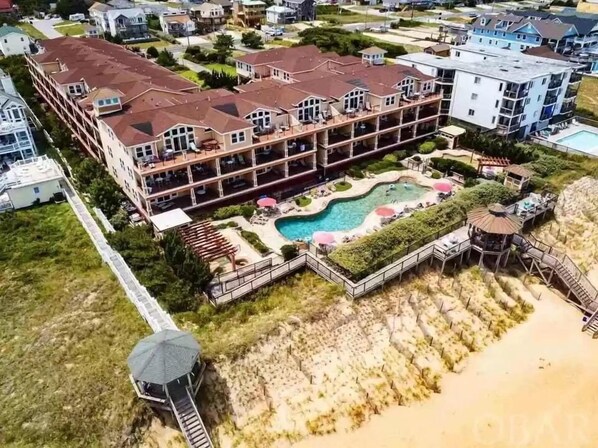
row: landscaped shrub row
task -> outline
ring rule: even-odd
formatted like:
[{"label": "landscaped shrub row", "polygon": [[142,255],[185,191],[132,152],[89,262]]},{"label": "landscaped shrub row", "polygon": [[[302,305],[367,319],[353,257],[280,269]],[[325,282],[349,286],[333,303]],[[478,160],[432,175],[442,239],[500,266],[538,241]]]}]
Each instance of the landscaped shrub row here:
[{"label": "landscaped shrub row", "polygon": [[242,216],[248,219],[257,211],[257,207],[253,205],[247,204],[241,205],[234,205],[222,207],[214,211],[212,216],[214,220],[218,220],[227,219],[237,216]]},{"label": "landscaped shrub row", "polygon": [[260,254],[265,255],[269,253],[270,249],[264,244],[256,233],[250,231],[243,230],[242,229],[240,233],[243,238],[255,248]]},{"label": "landscaped shrub row", "polygon": [[375,174],[380,174],[388,171],[405,169],[400,162],[408,156],[408,152],[405,150],[398,150],[384,156],[381,160],[376,160],[363,162],[357,165],[352,166],[347,170],[347,174],[353,178],[360,179],[365,177],[365,171]]},{"label": "landscaped shrub row", "polygon": [[338,266],[355,280],[361,279],[387,265],[404,254],[410,246],[413,250],[424,238],[460,221],[465,219],[467,212],[475,207],[497,202],[506,203],[515,199],[513,193],[505,187],[497,183],[485,183],[463,191],[459,192],[454,199],[421,211],[416,212],[410,217],[401,219],[373,234],[361,238],[354,242],[340,246],[329,255],[329,259]]},{"label": "landscaped shrub row", "polygon": [[475,179],[477,176],[477,169],[469,164],[457,160],[446,158],[440,158],[432,157],[431,160],[432,166],[437,170],[443,173],[447,173],[450,175],[451,172],[455,172],[461,174],[467,179]]}]

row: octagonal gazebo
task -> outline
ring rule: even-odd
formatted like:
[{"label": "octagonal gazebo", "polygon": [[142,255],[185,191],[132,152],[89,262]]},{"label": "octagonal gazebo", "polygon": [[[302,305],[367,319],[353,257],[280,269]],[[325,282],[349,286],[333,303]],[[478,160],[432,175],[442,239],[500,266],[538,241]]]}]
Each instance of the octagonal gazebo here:
[{"label": "octagonal gazebo", "polygon": [[520,231],[522,227],[522,222],[514,215],[508,213],[504,206],[500,204],[492,204],[486,207],[480,207],[469,212],[467,222],[469,226],[469,235],[471,243],[473,249],[480,253],[479,266],[483,265],[485,258],[490,257],[495,258],[495,271],[500,266],[501,262],[506,265],[510,251],[514,235]]},{"label": "octagonal gazebo", "polygon": [[176,330],[163,330],[139,341],[128,358],[128,365],[131,373],[130,378],[138,396],[156,407],[170,410],[169,401],[173,394],[187,389],[195,395],[201,383],[204,366],[200,359],[200,345],[191,334]]}]

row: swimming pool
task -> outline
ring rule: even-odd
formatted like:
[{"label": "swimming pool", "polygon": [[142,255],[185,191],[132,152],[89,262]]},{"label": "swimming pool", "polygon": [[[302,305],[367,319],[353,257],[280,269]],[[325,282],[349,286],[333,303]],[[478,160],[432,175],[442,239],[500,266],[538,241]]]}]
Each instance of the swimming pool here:
[{"label": "swimming pool", "polygon": [[360,197],[333,200],[326,209],[319,213],[307,216],[281,218],[276,221],[276,228],[283,236],[290,240],[310,240],[315,231],[346,231],[357,227],[362,224],[368,214],[379,206],[392,203],[396,201],[411,201],[422,197],[429,189],[416,184],[400,182],[396,184],[396,188],[392,191],[387,184],[379,185],[366,194]]},{"label": "swimming pool", "polygon": [[595,155],[598,155],[598,134],[590,131],[582,130],[563,138],[557,140],[557,143],[564,145],[579,151]]}]

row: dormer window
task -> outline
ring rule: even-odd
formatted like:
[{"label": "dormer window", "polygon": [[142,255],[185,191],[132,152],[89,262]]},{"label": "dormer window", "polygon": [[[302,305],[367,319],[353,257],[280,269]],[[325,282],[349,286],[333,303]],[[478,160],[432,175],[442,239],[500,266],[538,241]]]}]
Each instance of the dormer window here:
[{"label": "dormer window", "polygon": [[97,105],[100,107],[108,106],[113,105],[119,104],[119,98],[107,98],[105,99],[100,99],[97,101]]},{"label": "dormer window", "polygon": [[298,111],[298,118],[300,122],[306,122],[316,120],[321,111],[321,100],[314,98],[308,98],[299,104]]},{"label": "dormer window", "polygon": [[81,84],[78,84],[74,85],[69,85],[68,87],[68,91],[69,95],[73,95],[74,96],[83,94],[83,87]]},{"label": "dormer window", "polygon": [[365,104],[365,91],[361,90],[354,90],[345,95],[344,100],[344,107],[345,111],[348,109],[357,109],[361,105]]},{"label": "dormer window", "polygon": [[257,110],[252,113],[249,117],[250,121],[259,129],[264,129],[269,127],[271,123],[271,112],[262,110]]},{"label": "dormer window", "polygon": [[170,130],[164,133],[164,143],[166,150],[174,152],[178,152],[189,149],[190,143],[194,143],[194,135],[192,127],[179,127]]}]

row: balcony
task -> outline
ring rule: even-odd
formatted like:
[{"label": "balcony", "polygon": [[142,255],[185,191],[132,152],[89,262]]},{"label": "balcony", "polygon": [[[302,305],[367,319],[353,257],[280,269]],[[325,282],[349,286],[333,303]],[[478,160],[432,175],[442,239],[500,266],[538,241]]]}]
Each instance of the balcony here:
[{"label": "balcony", "polygon": [[375,145],[373,143],[359,142],[354,144],[353,151],[353,157],[357,157],[372,151],[375,149]]},{"label": "balcony", "polygon": [[416,114],[414,110],[412,109],[411,109],[407,111],[404,111],[402,120],[402,124],[413,122],[416,120]]},{"label": "balcony", "polygon": [[381,130],[388,129],[400,125],[400,120],[397,118],[393,116],[387,115],[380,117],[379,128]]},{"label": "balcony", "polygon": [[575,103],[568,103],[566,104],[565,104],[561,107],[560,114],[565,114],[572,113],[575,109],[576,106]]},{"label": "balcony", "polygon": [[351,158],[349,152],[345,152],[340,150],[334,150],[336,151],[327,153],[327,157],[326,164],[329,165],[337,163],[348,160]]},{"label": "balcony", "polygon": [[524,107],[522,106],[518,106],[514,107],[501,107],[499,113],[503,115],[511,116],[515,116],[520,115],[524,112]]},{"label": "balcony", "polygon": [[272,149],[262,149],[260,150],[256,150],[255,159],[256,157],[256,165],[260,165],[269,163],[278,160],[283,159],[284,155],[279,152]]},{"label": "balcony", "polygon": [[0,154],[7,154],[21,151],[23,150],[32,149],[32,144],[28,141],[22,141],[0,140]]},{"label": "balcony", "polygon": [[293,176],[307,172],[313,170],[313,163],[311,158],[302,158],[304,159],[295,160],[288,162],[288,168],[289,176]]},{"label": "balcony", "polygon": [[192,173],[193,181],[196,182],[214,177],[216,177],[216,172],[209,165],[204,163],[199,163],[201,164],[192,165],[191,168]]},{"label": "balcony", "polygon": [[414,132],[414,128],[413,126],[401,129],[400,134],[400,140],[403,141],[412,139],[415,135]]},{"label": "balcony", "polygon": [[135,167],[142,173],[160,172],[177,167],[177,166],[189,164],[195,161],[199,162],[213,156],[217,148],[220,149],[217,144],[213,149],[205,150],[207,149],[198,150],[191,152],[184,151],[179,153],[169,153],[163,152],[161,156],[149,156],[139,160],[134,158]]},{"label": "balcony", "polygon": [[558,97],[559,96],[554,94],[553,94],[546,95],[543,105],[550,105],[556,103]]},{"label": "balcony", "polygon": [[159,214],[164,212],[170,210],[178,208],[186,208],[192,206],[191,197],[188,195],[184,195],[182,196],[176,197],[169,200],[158,203],[154,202],[150,204],[151,208],[152,214]]},{"label": "balcony", "polygon": [[438,115],[438,108],[435,104],[434,106],[423,106],[421,107],[419,112],[418,119],[424,119],[433,116]]},{"label": "balcony", "polygon": [[504,97],[512,99],[518,99],[523,98],[527,96],[529,92],[529,89],[525,88],[517,88],[513,87],[515,88],[509,89],[509,88],[504,91]]},{"label": "balcony", "polygon": [[420,136],[426,135],[435,132],[437,129],[436,122],[431,122],[433,123],[421,123],[417,125],[416,135],[419,137]]},{"label": "balcony", "polygon": [[243,170],[248,168],[252,166],[251,154],[246,153],[244,154],[238,154],[226,157],[220,158],[220,168],[221,174],[227,174]]},{"label": "balcony", "polygon": [[267,172],[261,174],[257,174],[257,178],[258,186],[262,186],[285,178],[284,170],[280,167],[279,169],[273,169]]},{"label": "balcony", "polygon": [[396,134],[385,134],[387,135],[382,135],[378,137],[378,149],[380,149],[388,147],[395,145],[399,143],[399,140]]},{"label": "balcony", "polygon": [[189,179],[186,170],[179,170],[174,172],[174,174],[166,174],[162,176],[150,177],[146,178],[145,182],[146,182],[148,193],[152,195],[169,190],[184,186],[189,184]]},{"label": "balcony", "polygon": [[577,95],[577,89],[569,87],[568,87],[565,92],[564,99],[572,99],[576,97]]},{"label": "balcony", "polygon": [[583,76],[581,73],[572,73],[570,76],[569,83],[571,84],[580,82],[582,80]]},{"label": "balcony", "polygon": [[205,189],[195,189],[196,203],[199,204],[205,203],[219,198],[220,197],[217,185],[211,185],[208,187],[207,185]]},{"label": "balcony", "polygon": [[289,141],[287,145],[287,150],[288,156],[292,156],[303,152],[312,151],[313,147],[312,141],[307,139],[294,139],[296,140]]},{"label": "balcony", "polygon": [[236,179],[229,182],[222,181],[222,188],[225,196],[229,196],[231,195],[240,193],[250,189],[254,188],[253,181],[248,178],[243,177]]},{"label": "balcony", "polygon": [[548,86],[548,88],[549,90],[554,89],[561,87],[563,79],[560,76],[555,78],[553,77],[552,76]]},{"label": "balcony", "polygon": [[354,123],[354,136],[357,137],[363,136],[369,134],[376,132],[376,125],[370,122],[362,122],[358,123]]},{"label": "balcony", "polygon": [[346,141],[351,139],[351,137],[350,133],[344,133],[332,131],[329,131],[328,138],[328,145],[332,145]]}]

